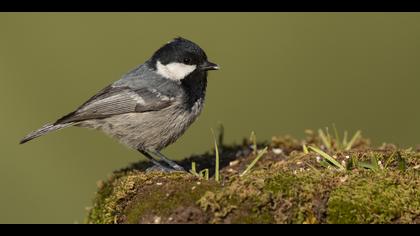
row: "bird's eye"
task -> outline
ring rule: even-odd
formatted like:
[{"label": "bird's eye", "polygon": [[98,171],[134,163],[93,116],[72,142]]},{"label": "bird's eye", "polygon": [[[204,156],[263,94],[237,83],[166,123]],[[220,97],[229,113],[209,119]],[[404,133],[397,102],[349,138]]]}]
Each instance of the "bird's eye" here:
[{"label": "bird's eye", "polygon": [[191,59],[189,58],[184,58],[183,61],[186,65],[187,64],[191,62]]}]

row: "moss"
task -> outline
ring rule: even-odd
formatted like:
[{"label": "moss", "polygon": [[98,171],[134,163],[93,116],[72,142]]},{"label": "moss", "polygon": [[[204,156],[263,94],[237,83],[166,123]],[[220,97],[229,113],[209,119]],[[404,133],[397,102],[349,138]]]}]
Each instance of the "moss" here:
[{"label": "moss", "polygon": [[[247,144],[236,146],[221,147],[221,170],[222,182],[206,181],[184,173],[144,173],[145,164],[140,163],[116,172],[106,181],[101,184],[87,219],[87,223],[305,223],[420,223],[420,196],[418,188],[420,184],[420,153],[411,149],[399,149],[395,145],[385,144],[377,148],[370,147],[367,139],[359,139],[350,151],[336,150],[323,150],[348,168],[340,172],[332,166],[318,161],[316,152],[303,153],[301,142],[290,137],[278,137],[273,139],[268,153],[253,167],[252,171],[243,177],[238,176],[255,157]],[[210,173],[214,173],[214,155],[207,153],[200,156],[191,157],[179,163],[187,169],[192,161],[196,162],[199,170],[209,167]],[[322,146],[321,140],[312,133],[304,141],[309,145]],[[281,148],[283,152],[272,151]]]},{"label": "moss", "polygon": [[418,188],[420,184],[418,173],[388,173],[390,172],[374,173],[365,171],[361,174],[352,176],[350,181],[342,185],[331,193],[328,205],[328,212],[327,223],[413,223],[420,215],[420,196]]},{"label": "moss", "polygon": [[[112,195],[114,191],[114,187],[111,178],[106,182],[100,181],[98,184],[98,191],[94,200],[94,205],[90,208],[88,216],[86,223],[92,223],[96,224],[107,223],[114,223],[114,218],[112,212],[113,212],[112,207],[115,206],[115,202],[112,199]],[[117,176],[113,176],[114,179]]]},{"label": "moss", "polygon": [[253,223],[257,222],[262,223],[270,223],[274,221],[272,214],[266,207],[269,202],[269,196],[262,191],[264,186],[264,181],[260,178],[257,180],[251,177],[245,178],[234,178],[222,189],[216,192],[208,192],[197,202],[203,210],[208,212],[212,215],[211,223]]},{"label": "moss", "polygon": [[138,193],[135,199],[132,199],[131,204],[128,205],[124,213],[126,217],[123,223],[135,223],[148,222],[152,219],[150,218],[157,219],[162,222],[168,222],[178,220],[173,214],[177,208],[183,208],[194,207],[197,200],[207,191],[212,191],[218,188],[220,184],[210,181],[203,182],[192,176],[178,175],[165,179],[159,179],[159,181],[153,181],[155,184],[143,188]]},{"label": "moss", "polygon": [[166,174],[157,172],[147,173],[135,171],[118,173],[110,178],[107,182],[102,184],[99,189],[95,201],[94,205],[90,211],[87,219],[87,223],[105,224],[114,223],[136,223],[152,221],[156,219],[172,221],[178,219],[169,219],[171,214],[176,208],[183,207],[194,206],[196,201],[207,191],[216,189],[220,185],[210,181],[204,182],[191,175],[180,173],[176,173]]},{"label": "moss", "polygon": [[87,223],[106,224],[112,223],[116,223],[118,214],[122,211],[121,202],[128,199],[131,195],[135,193],[135,184],[139,182],[145,181],[148,177],[146,175],[133,172],[125,175],[121,173],[117,174],[113,176],[105,183],[100,184],[98,193],[93,207],[90,211]]},{"label": "moss", "polygon": [[308,217],[314,216],[313,207],[313,200],[316,193],[319,189],[314,185],[320,185],[320,181],[318,176],[314,175],[301,174],[297,175],[285,172],[286,173],[279,173],[269,180],[265,189],[273,194],[273,201],[279,204],[279,206],[275,214],[277,224],[278,223],[302,223],[306,221]]}]

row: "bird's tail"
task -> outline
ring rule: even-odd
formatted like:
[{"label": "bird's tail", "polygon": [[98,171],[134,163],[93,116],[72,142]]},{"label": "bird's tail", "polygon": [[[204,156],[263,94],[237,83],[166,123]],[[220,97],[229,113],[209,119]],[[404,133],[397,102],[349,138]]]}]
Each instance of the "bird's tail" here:
[{"label": "bird's tail", "polygon": [[33,139],[43,135],[52,131],[59,130],[67,127],[73,125],[73,123],[66,123],[64,124],[55,124],[57,125],[51,124],[47,124],[37,130],[32,132],[23,138],[20,142],[20,144],[26,143],[27,142]]}]

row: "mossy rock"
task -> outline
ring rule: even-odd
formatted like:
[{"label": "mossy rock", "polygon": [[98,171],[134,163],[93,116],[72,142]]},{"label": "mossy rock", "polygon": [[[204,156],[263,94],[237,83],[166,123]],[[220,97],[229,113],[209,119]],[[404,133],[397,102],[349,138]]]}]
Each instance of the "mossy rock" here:
[{"label": "mossy rock", "polygon": [[[86,219],[86,223],[246,223],[420,223],[420,197],[419,186],[420,152],[409,149],[399,149],[389,144],[374,148],[370,147],[368,140],[360,139],[354,144],[352,149],[347,151],[336,149],[324,150],[345,166],[347,170],[341,171],[332,165],[325,166],[315,152],[303,152],[301,141],[288,137],[275,137],[270,144],[261,144],[259,146],[269,145],[269,150],[247,175],[238,176],[256,156],[247,140],[241,145],[221,147],[221,181],[206,180],[187,173],[164,173],[154,172],[146,173],[147,163],[138,163],[123,170],[117,171],[106,181],[100,183],[95,199]],[[191,168],[191,161],[196,162],[198,169],[209,168],[211,177],[214,173],[214,154],[208,153],[189,158],[179,163],[187,169]],[[322,147],[322,142],[312,133],[304,140],[306,144]]]}]

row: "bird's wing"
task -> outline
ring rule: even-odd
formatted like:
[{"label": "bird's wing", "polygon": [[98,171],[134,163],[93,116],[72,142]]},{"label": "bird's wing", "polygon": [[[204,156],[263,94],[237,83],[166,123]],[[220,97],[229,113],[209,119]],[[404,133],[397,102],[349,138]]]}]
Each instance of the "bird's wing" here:
[{"label": "bird's wing", "polygon": [[136,90],[129,87],[116,87],[109,85],[95,95],[73,112],[61,118],[54,123],[57,124],[62,124],[72,122],[76,122],[93,119],[101,119],[120,114],[138,112],[138,113],[159,110],[169,106],[173,103],[173,99],[163,95],[154,90],[150,90],[146,88],[136,89]]}]

